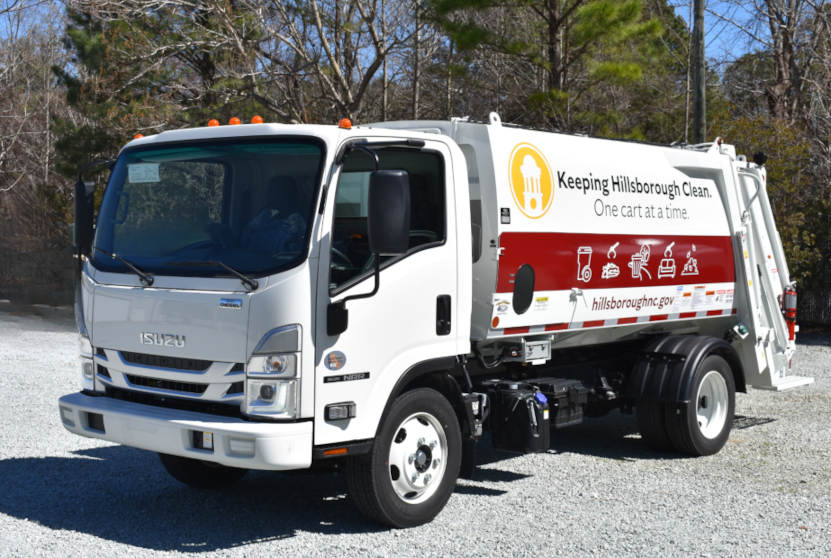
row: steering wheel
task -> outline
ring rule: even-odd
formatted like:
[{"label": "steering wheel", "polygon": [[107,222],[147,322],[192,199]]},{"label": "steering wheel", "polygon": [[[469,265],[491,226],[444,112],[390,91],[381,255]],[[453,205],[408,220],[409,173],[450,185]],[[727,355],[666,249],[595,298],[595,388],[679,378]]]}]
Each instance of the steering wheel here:
[{"label": "steering wheel", "polygon": [[347,263],[350,267],[354,267],[354,265],[348,257],[343,253],[337,249],[333,247],[332,249],[332,253],[337,256],[339,257]]}]

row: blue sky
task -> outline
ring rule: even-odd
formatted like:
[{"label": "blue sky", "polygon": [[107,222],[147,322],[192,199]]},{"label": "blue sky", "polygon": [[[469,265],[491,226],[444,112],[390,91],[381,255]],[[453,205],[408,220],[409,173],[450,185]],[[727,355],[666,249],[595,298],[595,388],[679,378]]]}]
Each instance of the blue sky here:
[{"label": "blue sky", "polygon": [[[710,0],[705,2],[705,50],[707,59],[713,62],[728,63],[733,61],[750,51],[759,48],[759,44],[750,40],[747,34],[739,29],[734,25],[725,22],[723,18],[729,19],[737,22],[749,29],[755,29],[758,24],[749,8],[752,8],[752,3],[740,0],[736,1]],[[690,16],[693,0],[669,0],[669,4],[674,6],[677,15],[681,16],[691,26]]]}]

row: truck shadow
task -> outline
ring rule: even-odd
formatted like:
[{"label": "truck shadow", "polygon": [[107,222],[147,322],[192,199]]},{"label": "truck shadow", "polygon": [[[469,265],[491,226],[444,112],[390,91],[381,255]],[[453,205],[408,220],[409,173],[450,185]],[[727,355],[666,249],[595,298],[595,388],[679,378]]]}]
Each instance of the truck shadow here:
[{"label": "truck shadow", "polygon": [[210,491],[187,487],[169,477],[155,454],[121,446],[111,446],[75,452],[75,457],[55,457],[0,460],[0,513],[40,524],[51,529],[76,531],[146,549],[186,552],[215,551],[293,537],[297,531],[328,534],[380,532],[386,529],[363,518],[347,498],[348,489],[345,475],[285,475],[278,473],[253,471],[232,487]]},{"label": "truck shadow", "polygon": [[[154,453],[116,445],[73,452],[73,456],[0,460],[0,513],[53,529],[76,531],[137,547],[164,551],[201,552],[232,548],[293,537],[298,532],[330,534],[383,532],[388,530],[361,517],[349,497],[345,474],[287,474],[253,471],[232,487],[216,490],[202,490],[184,486],[168,476]],[[588,419],[581,425],[553,431],[549,454],[573,453],[620,460],[642,460],[693,459],[684,455],[652,452],[637,435],[637,425],[633,416],[616,413],[599,419]],[[510,491],[510,483],[530,477],[512,470],[508,462],[522,456],[495,450],[487,433],[477,446],[477,467],[472,482],[462,481],[456,488],[456,493],[473,496],[501,496]],[[747,428],[774,420],[737,417],[735,426]]]},{"label": "truck shadow", "polygon": [[[662,459],[684,459],[690,457],[674,453],[656,452],[647,446],[640,437],[636,421],[634,415],[625,415],[615,411],[601,418],[587,418],[582,424],[559,429],[552,428],[549,453],[557,454],[570,453],[620,460]],[[497,473],[498,469],[493,469],[491,465],[519,457],[520,455],[494,450],[489,435],[485,434],[480,440],[477,449],[477,469],[473,479],[486,481]]]}]

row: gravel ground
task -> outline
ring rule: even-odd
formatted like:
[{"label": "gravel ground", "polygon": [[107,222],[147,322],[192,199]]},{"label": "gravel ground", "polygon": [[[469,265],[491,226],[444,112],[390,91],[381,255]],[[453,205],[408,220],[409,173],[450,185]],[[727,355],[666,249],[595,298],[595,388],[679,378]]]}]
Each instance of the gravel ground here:
[{"label": "gravel ground", "polygon": [[403,531],[386,530],[361,518],[350,500],[344,475],[286,475],[254,471],[234,487],[218,491],[198,491],[168,478],[155,454],[69,435],[60,424],[55,400],[76,389],[75,330],[67,312],[44,310],[36,317],[0,310],[0,556],[159,556],[189,553],[229,556],[490,556],[590,555],[595,556],[831,556],[831,336],[803,336],[794,364],[799,373],[817,378],[815,384],[782,393],[755,391],[737,397],[737,421],[728,445],[716,456],[696,459],[652,453],[642,445],[633,416],[615,414],[555,433],[547,454],[516,456],[493,451],[487,438],[480,445],[476,480],[460,482],[445,511],[430,525]]}]

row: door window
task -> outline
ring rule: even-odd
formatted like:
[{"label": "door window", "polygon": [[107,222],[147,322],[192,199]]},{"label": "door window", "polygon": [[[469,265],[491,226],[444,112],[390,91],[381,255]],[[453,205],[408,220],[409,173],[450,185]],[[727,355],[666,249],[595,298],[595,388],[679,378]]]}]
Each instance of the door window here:
[{"label": "door window", "polygon": [[[374,161],[367,153],[353,151],[344,162],[337,188],[330,269],[330,288],[334,295],[371,274],[374,268],[374,256],[370,254],[367,233],[367,206],[369,178],[374,168]],[[443,159],[438,153],[408,149],[385,148],[377,150],[382,170],[406,170],[409,176],[411,203],[409,253],[441,244],[445,241],[445,193]],[[402,258],[402,256],[382,258],[382,265],[387,265],[388,261]]]}]

